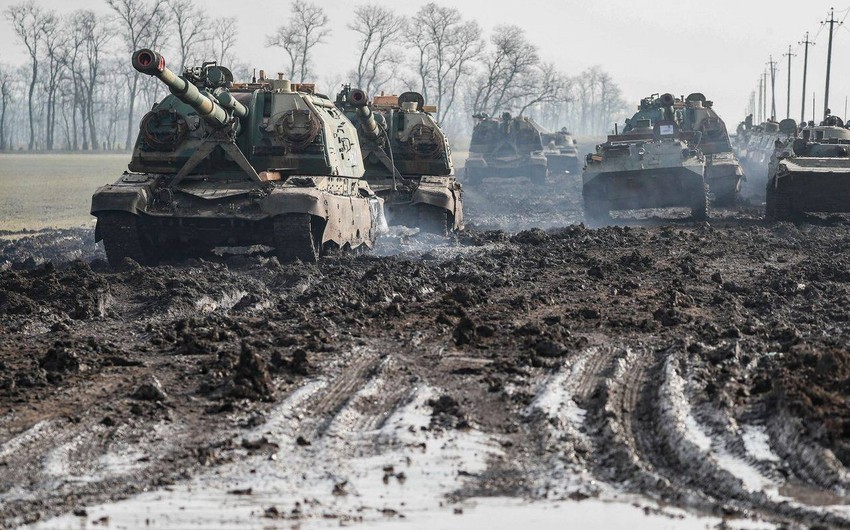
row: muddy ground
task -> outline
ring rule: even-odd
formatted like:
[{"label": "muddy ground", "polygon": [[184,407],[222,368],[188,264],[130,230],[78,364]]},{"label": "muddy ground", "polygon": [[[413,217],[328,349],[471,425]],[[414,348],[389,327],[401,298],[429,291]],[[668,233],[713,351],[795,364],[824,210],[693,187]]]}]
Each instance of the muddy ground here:
[{"label": "muddy ground", "polygon": [[[576,182],[551,182],[548,194],[523,182],[495,181],[467,193],[468,231],[446,241],[395,231],[372,256],[333,256],[315,265],[285,264],[261,255],[243,255],[110,271],[89,230],[63,230],[8,238],[0,248],[0,527],[39,522],[49,528],[104,524],[134,510],[133,499],[144,499],[138,526],[182,527],[167,501],[172,494],[186,510],[204,508],[202,497],[241,514],[242,527],[330,526],[407,519],[440,507],[460,518],[469,499],[506,498],[530,504],[558,501],[568,506],[626,497],[648,515],[628,521],[633,528],[677,527],[696,515],[718,527],[850,528],[850,351],[850,224],[844,217],[812,218],[798,224],[764,222],[758,204],[713,211],[710,223],[693,224],[674,211],[618,220],[627,226],[585,229]],[[416,503],[423,492],[439,497],[433,508]]]}]

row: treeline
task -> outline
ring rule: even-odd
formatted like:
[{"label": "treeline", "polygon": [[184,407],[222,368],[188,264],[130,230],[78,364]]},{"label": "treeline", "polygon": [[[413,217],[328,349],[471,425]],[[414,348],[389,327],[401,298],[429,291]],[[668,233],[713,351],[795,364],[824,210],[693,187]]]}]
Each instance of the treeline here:
[{"label": "treeline", "polygon": [[[278,48],[289,79],[299,82],[317,81],[330,94],[345,82],[373,93],[417,90],[439,109],[437,118],[453,137],[469,135],[475,114],[497,115],[503,112],[526,115],[551,129],[567,127],[577,134],[605,134],[616,120],[621,120],[627,107],[614,80],[597,66],[571,77],[542,59],[538,47],[531,43],[523,29],[513,25],[496,26],[487,37],[476,21],[464,18],[458,9],[430,3],[408,16],[383,5],[365,4],[354,7],[346,27],[357,39],[357,48],[351,52],[351,71],[332,73],[316,66],[315,53],[332,38],[329,14],[320,4],[302,0],[291,1],[289,21],[264,37],[266,46]],[[28,0],[4,9],[5,19],[29,59],[24,65],[0,64],[0,150],[124,150],[133,143],[140,118],[166,91],[159,82],[138,73],[128,63],[133,50],[146,47],[164,51],[179,70],[211,59],[231,68],[238,79],[248,79],[252,73],[245,58],[237,58],[234,52],[238,37],[236,17],[210,17],[200,0],[106,0],[103,13],[85,9],[61,14]]]}]

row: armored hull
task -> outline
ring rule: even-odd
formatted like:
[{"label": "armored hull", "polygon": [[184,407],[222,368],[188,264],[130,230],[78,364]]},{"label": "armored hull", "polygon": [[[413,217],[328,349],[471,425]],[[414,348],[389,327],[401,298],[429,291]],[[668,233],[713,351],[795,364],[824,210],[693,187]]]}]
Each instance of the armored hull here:
[{"label": "armored hull", "polygon": [[513,117],[508,113],[504,113],[499,121],[484,114],[474,116],[477,122],[473,130],[469,155],[465,167],[465,180],[472,185],[479,185],[486,177],[505,177],[509,178],[526,177],[536,184],[544,184],[548,173],[548,162],[544,153],[540,130],[532,121],[524,117]]},{"label": "armored hull", "polygon": [[222,246],[269,245],[281,260],[311,261],[334,249],[349,250],[373,247],[383,218],[383,200],[374,193],[364,179],[359,145],[354,127],[327,98],[312,93],[311,87],[294,87],[286,80],[266,80],[235,86],[227,68],[209,64],[186,71],[179,77],[165,67],[164,58],[150,50],[140,50],[133,55],[133,67],[162,80],[172,91],[144,117],[129,168],[116,183],[99,188],[93,196],[91,213],[97,217],[96,240],[102,240],[111,265],[119,265],[128,257],[140,263],[153,264],[165,257],[182,257]]},{"label": "armored hull", "polygon": [[766,215],[769,220],[790,220],[804,212],[845,213],[850,212],[850,132],[838,117],[828,117],[820,126],[803,129],[799,138],[787,140],[774,156],[766,189]]},{"label": "armored hull", "polygon": [[432,108],[424,104],[424,99],[419,93],[409,92],[396,96],[378,96],[371,102],[363,91],[346,86],[337,96],[336,104],[357,127],[365,170],[364,177],[374,192],[385,201],[386,216],[388,223],[420,228],[424,231],[440,234],[464,229],[462,187],[455,177],[448,138],[431,115]]},{"label": "armored hull", "polygon": [[544,147],[543,153],[546,158],[548,171],[549,175],[561,175],[568,173],[577,175],[581,171],[582,165],[579,159],[579,155],[576,142],[565,128],[555,133],[543,133],[542,136]]}]

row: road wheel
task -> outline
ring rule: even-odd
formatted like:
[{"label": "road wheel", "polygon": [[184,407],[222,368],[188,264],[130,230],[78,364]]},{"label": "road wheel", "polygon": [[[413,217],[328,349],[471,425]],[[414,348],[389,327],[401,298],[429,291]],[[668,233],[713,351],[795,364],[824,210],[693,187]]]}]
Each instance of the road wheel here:
[{"label": "road wheel", "polygon": [[307,263],[315,263],[318,259],[320,252],[321,232],[316,234],[317,228],[310,214],[286,214],[274,217],[274,240],[278,259],[282,262],[292,262],[298,260]]}]

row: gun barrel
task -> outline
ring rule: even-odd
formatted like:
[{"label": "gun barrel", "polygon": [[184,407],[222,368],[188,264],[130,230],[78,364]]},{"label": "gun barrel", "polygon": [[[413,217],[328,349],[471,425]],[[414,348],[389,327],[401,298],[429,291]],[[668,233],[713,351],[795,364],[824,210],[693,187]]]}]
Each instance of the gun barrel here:
[{"label": "gun barrel", "polygon": [[368,96],[365,91],[358,89],[352,89],[349,95],[349,101],[355,108],[362,125],[362,129],[366,136],[371,139],[376,139],[380,134],[380,130],[374,115],[368,105]]},{"label": "gun barrel", "polygon": [[[225,127],[230,123],[230,119],[225,109],[218,103],[203,93],[193,84],[182,77],[177,75],[166,66],[164,57],[157,52],[149,49],[141,49],[132,54],[132,66],[141,73],[156,77],[165,84],[174,95],[185,103],[193,107],[201,118],[211,125],[218,127]],[[247,113],[247,109],[240,105],[243,115]],[[240,112],[233,112],[238,116]]]}]

